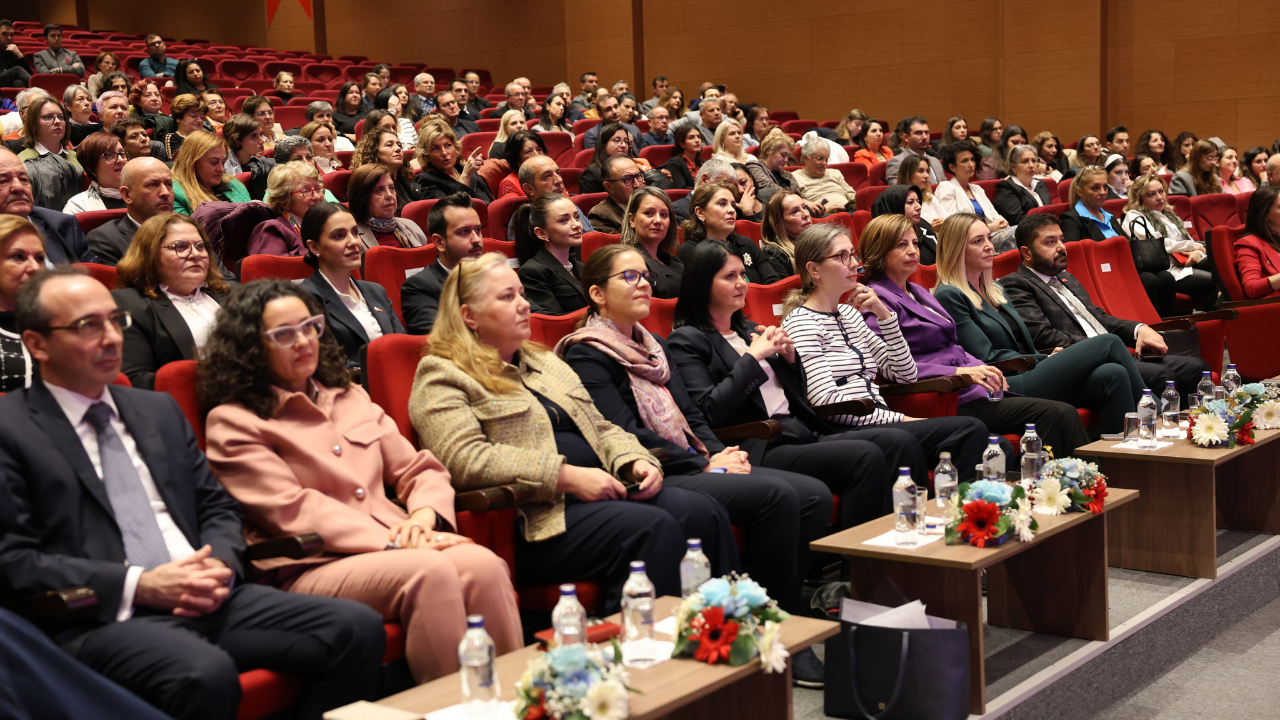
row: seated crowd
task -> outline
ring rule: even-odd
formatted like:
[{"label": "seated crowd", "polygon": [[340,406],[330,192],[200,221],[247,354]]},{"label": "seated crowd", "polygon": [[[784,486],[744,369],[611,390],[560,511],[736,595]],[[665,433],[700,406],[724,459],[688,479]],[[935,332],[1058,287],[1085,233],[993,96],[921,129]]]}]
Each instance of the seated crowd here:
[{"label": "seated crowd", "polygon": [[[594,72],[537,99],[518,77],[493,109],[472,72],[446,86],[423,72],[409,88],[376,71],[307,107],[304,126],[281,128],[272,107],[296,95],[289,72],[233,112],[197,63],[165,57],[164,40],[154,35],[138,82],[100,59],[88,84],[58,99],[35,87],[18,95],[16,145],[0,150],[0,392],[0,570],[0,601],[79,584],[98,594],[96,618],[43,626],[79,673],[125,716],[185,718],[234,718],[241,693],[237,672],[260,667],[302,675],[301,718],[374,694],[388,621],[403,625],[406,662],[417,683],[454,673],[466,615],[481,613],[500,654],[525,644],[516,587],[590,581],[603,585],[601,615],[618,611],[631,560],[643,560],[659,595],[678,595],[686,538],[701,538],[714,575],[747,571],[789,612],[806,613],[800,589],[817,564],[810,541],[891,513],[891,485],[902,467],[922,486],[944,454],[970,482],[990,436],[1017,434],[1030,422],[1062,458],[1100,432],[1117,433],[1146,388],[1192,393],[1207,363],[1174,352],[1151,326],[1104,312],[1067,268],[1067,242],[1161,240],[1163,250],[1135,265],[1155,308],[1167,316],[1179,291],[1207,310],[1219,300],[1205,246],[1191,239],[1167,195],[1253,192],[1238,249],[1241,279],[1249,297],[1280,297],[1279,154],[1254,147],[1242,156],[1214,139],[1169,143],[1159,130],[1142,133],[1132,160],[1124,127],[1066,146],[988,117],[975,138],[963,117],[952,118],[938,146],[921,116],[890,125],[861,111],[794,139],[767,112],[708,82],[691,104],[661,75],[643,103],[622,83],[602,88]],[[532,495],[518,511],[513,567],[460,532],[454,493],[513,483]],[[380,408],[361,384],[363,348],[379,337],[407,333],[426,337],[406,407]],[[957,416],[917,418],[892,410],[883,388],[958,375]],[[165,364],[194,359],[206,451],[173,397],[152,391]],[[369,250],[431,249],[431,258],[393,289],[363,278]],[[324,551],[312,557],[245,560],[248,544],[315,531]],[[597,119],[582,139],[590,163],[570,176],[550,154],[548,133],[570,133],[580,119]],[[868,223],[853,233],[857,191],[833,163],[884,171]],[[269,254],[309,266],[298,278],[239,282],[241,259]],[[775,319],[745,313],[750,287],[796,278]],[[86,75],[52,29],[39,68]],[[552,347],[530,340],[540,317],[582,316]],[[795,682],[820,687],[823,663],[810,650],[795,655]],[[495,142],[463,151],[482,110],[501,120]],[[716,430],[772,419],[782,431],[723,442]],[[1055,202],[1048,185],[1071,178],[1068,209],[1059,215],[1031,211]],[[675,303],[665,338],[645,325],[659,303]],[[124,211],[85,235],[75,214]],[[88,276],[78,263],[114,266],[115,289]],[[995,280],[995,255],[1014,249],[1018,270]],[[26,79],[0,55],[0,85]],[[585,256],[584,237],[595,231],[614,235]],[[933,289],[912,280],[925,264],[937,271]],[[664,144],[672,151],[652,165],[639,151]],[[517,201],[509,220],[477,210]],[[409,440],[392,417],[407,413],[416,438]],[[427,213],[405,213],[420,200],[434,201]],[[165,113],[161,87],[177,82]]]}]

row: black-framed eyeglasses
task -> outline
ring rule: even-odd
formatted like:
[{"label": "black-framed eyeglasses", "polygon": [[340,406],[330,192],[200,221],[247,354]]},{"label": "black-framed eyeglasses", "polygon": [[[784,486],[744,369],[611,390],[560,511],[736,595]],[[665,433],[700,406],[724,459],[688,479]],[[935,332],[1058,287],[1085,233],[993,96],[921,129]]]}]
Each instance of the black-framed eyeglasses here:
[{"label": "black-framed eyeglasses", "polygon": [[101,157],[109,162],[114,162],[120,159],[124,159],[127,160],[127,153],[123,151],[119,152],[113,152],[110,151],[102,153]]},{"label": "black-framed eyeglasses", "polygon": [[104,333],[108,322],[119,331],[127,330],[132,325],[132,316],[128,311],[116,310],[106,316],[94,316],[82,318],[68,325],[60,326],[48,326],[40,330],[44,333],[57,330],[73,331],[83,339],[96,339]]},{"label": "black-framed eyeglasses", "polygon": [[826,256],[822,260],[831,259],[835,259],[843,265],[847,267],[851,267],[855,265],[860,265],[862,261],[859,254],[855,251],[844,250],[839,253]]},{"label": "black-framed eyeglasses", "polygon": [[309,318],[300,324],[292,326],[281,326],[262,333],[272,344],[281,349],[288,349],[294,346],[300,336],[306,340],[315,339],[324,333],[326,316],[321,314]]},{"label": "black-framed eyeglasses", "polygon": [[620,178],[607,180],[610,182],[615,182],[630,186],[635,184],[644,183],[644,173],[633,173],[635,174],[626,175]]},{"label": "black-framed eyeglasses", "polygon": [[643,279],[651,286],[656,285],[657,278],[657,274],[651,271],[640,271],[628,269],[609,276],[605,279],[621,276],[625,283],[633,286],[638,285],[639,280]]}]

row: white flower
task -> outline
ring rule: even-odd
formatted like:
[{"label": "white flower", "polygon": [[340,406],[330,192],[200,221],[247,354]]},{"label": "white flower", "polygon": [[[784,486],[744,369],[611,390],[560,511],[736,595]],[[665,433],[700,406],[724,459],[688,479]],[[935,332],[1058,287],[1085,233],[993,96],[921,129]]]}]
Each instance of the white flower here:
[{"label": "white flower", "polygon": [[602,680],[593,685],[587,693],[583,701],[581,710],[584,715],[592,720],[625,720],[629,713],[629,702],[626,688],[619,683],[614,681]]},{"label": "white flower", "polygon": [[780,638],[780,623],[772,621],[766,621],[763,631],[757,644],[763,669],[766,674],[775,673],[784,673],[786,669],[786,662],[789,654]]},{"label": "white flower", "polygon": [[1011,518],[1013,529],[1018,539],[1023,542],[1031,542],[1034,538],[1034,534],[1030,527],[1032,519],[1032,505],[1030,500],[1024,497],[1017,499],[1015,507],[1010,509],[1009,514]]},{"label": "white flower", "polygon": [[1198,416],[1192,432],[1192,438],[1197,444],[1204,446],[1227,441],[1229,430],[1226,422],[1216,414],[1207,413]]},{"label": "white flower", "polygon": [[1252,416],[1256,428],[1261,429],[1280,429],[1280,401],[1272,400],[1263,403],[1257,407]]},{"label": "white flower", "polygon": [[1055,478],[1043,478],[1038,486],[1032,493],[1032,498],[1034,502],[1034,512],[1039,514],[1052,515],[1062,514],[1070,505],[1070,499],[1067,493]]}]

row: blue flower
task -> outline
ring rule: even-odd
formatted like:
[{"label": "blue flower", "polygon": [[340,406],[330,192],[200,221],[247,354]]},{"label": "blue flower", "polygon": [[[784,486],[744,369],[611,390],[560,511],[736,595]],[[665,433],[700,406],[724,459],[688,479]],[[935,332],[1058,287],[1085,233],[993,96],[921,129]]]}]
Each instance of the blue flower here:
[{"label": "blue flower", "polygon": [[560,688],[562,692],[574,698],[581,698],[585,696],[590,688],[599,678],[593,673],[585,671],[579,671],[561,679]]},{"label": "blue flower", "polygon": [[994,481],[983,480],[972,483],[969,488],[966,500],[970,501],[977,500],[984,500],[1002,506],[1008,504],[1012,498],[1012,487],[1006,484]]},{"label": "blue flower", "polygon": [[1261,383],[1250,383],[1242,386],[1240,389],[1251,395],[1258,396],[1264,394],[1266,391],[1266,386]]},{"label": "blue flower", "polygon": [[589,663],[585,644],[578,643],[555,648],[547,651],[546,656],[547,663],[557,675],[566,676],[583,671]]},{"label": "blue flower", "polygon": [[728,582],[721,578],[714,578],[707,581],[700,586],[699,591],[707,606],[720,607],[727,609],[726,602],[731,598],[731,588]]},{"label": "blue flower", "polygon": [[735,589],[738,597],[743,599],[751,610],[765,604],[769,599],[766,591],[755,581],[749,578],[746,578],[738,581],[735,585]]}]

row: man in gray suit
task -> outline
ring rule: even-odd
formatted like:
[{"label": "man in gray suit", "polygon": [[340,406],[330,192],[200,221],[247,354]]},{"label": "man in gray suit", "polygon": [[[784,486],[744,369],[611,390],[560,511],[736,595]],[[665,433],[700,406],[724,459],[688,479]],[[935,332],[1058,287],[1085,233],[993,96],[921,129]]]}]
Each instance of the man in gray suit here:
[{"label": "man in gray suit", "polygon": [[935,184],[946,181],[947,177],[939,160],[927,154],[926,149],[930,147],[930,133],[927,121],[922,117],[914,116],[900,120],[895,129],[901,143],[896,155],[888,161],[885,174],[885,182],[890,185],[896,184],[898,169],[907,154],[925,156],[930,169],[930,183]]},{"label": "man in gray suit", "polygon": [[62,48],[63,33],[60,27],[56,25],[45,25],[44,32],[47,48],[38,52],[33,56],[35,69],[37,74],[54,74],[65,73],[74,74],[82,78],[86,75],[84,65],[76,52]]}]

